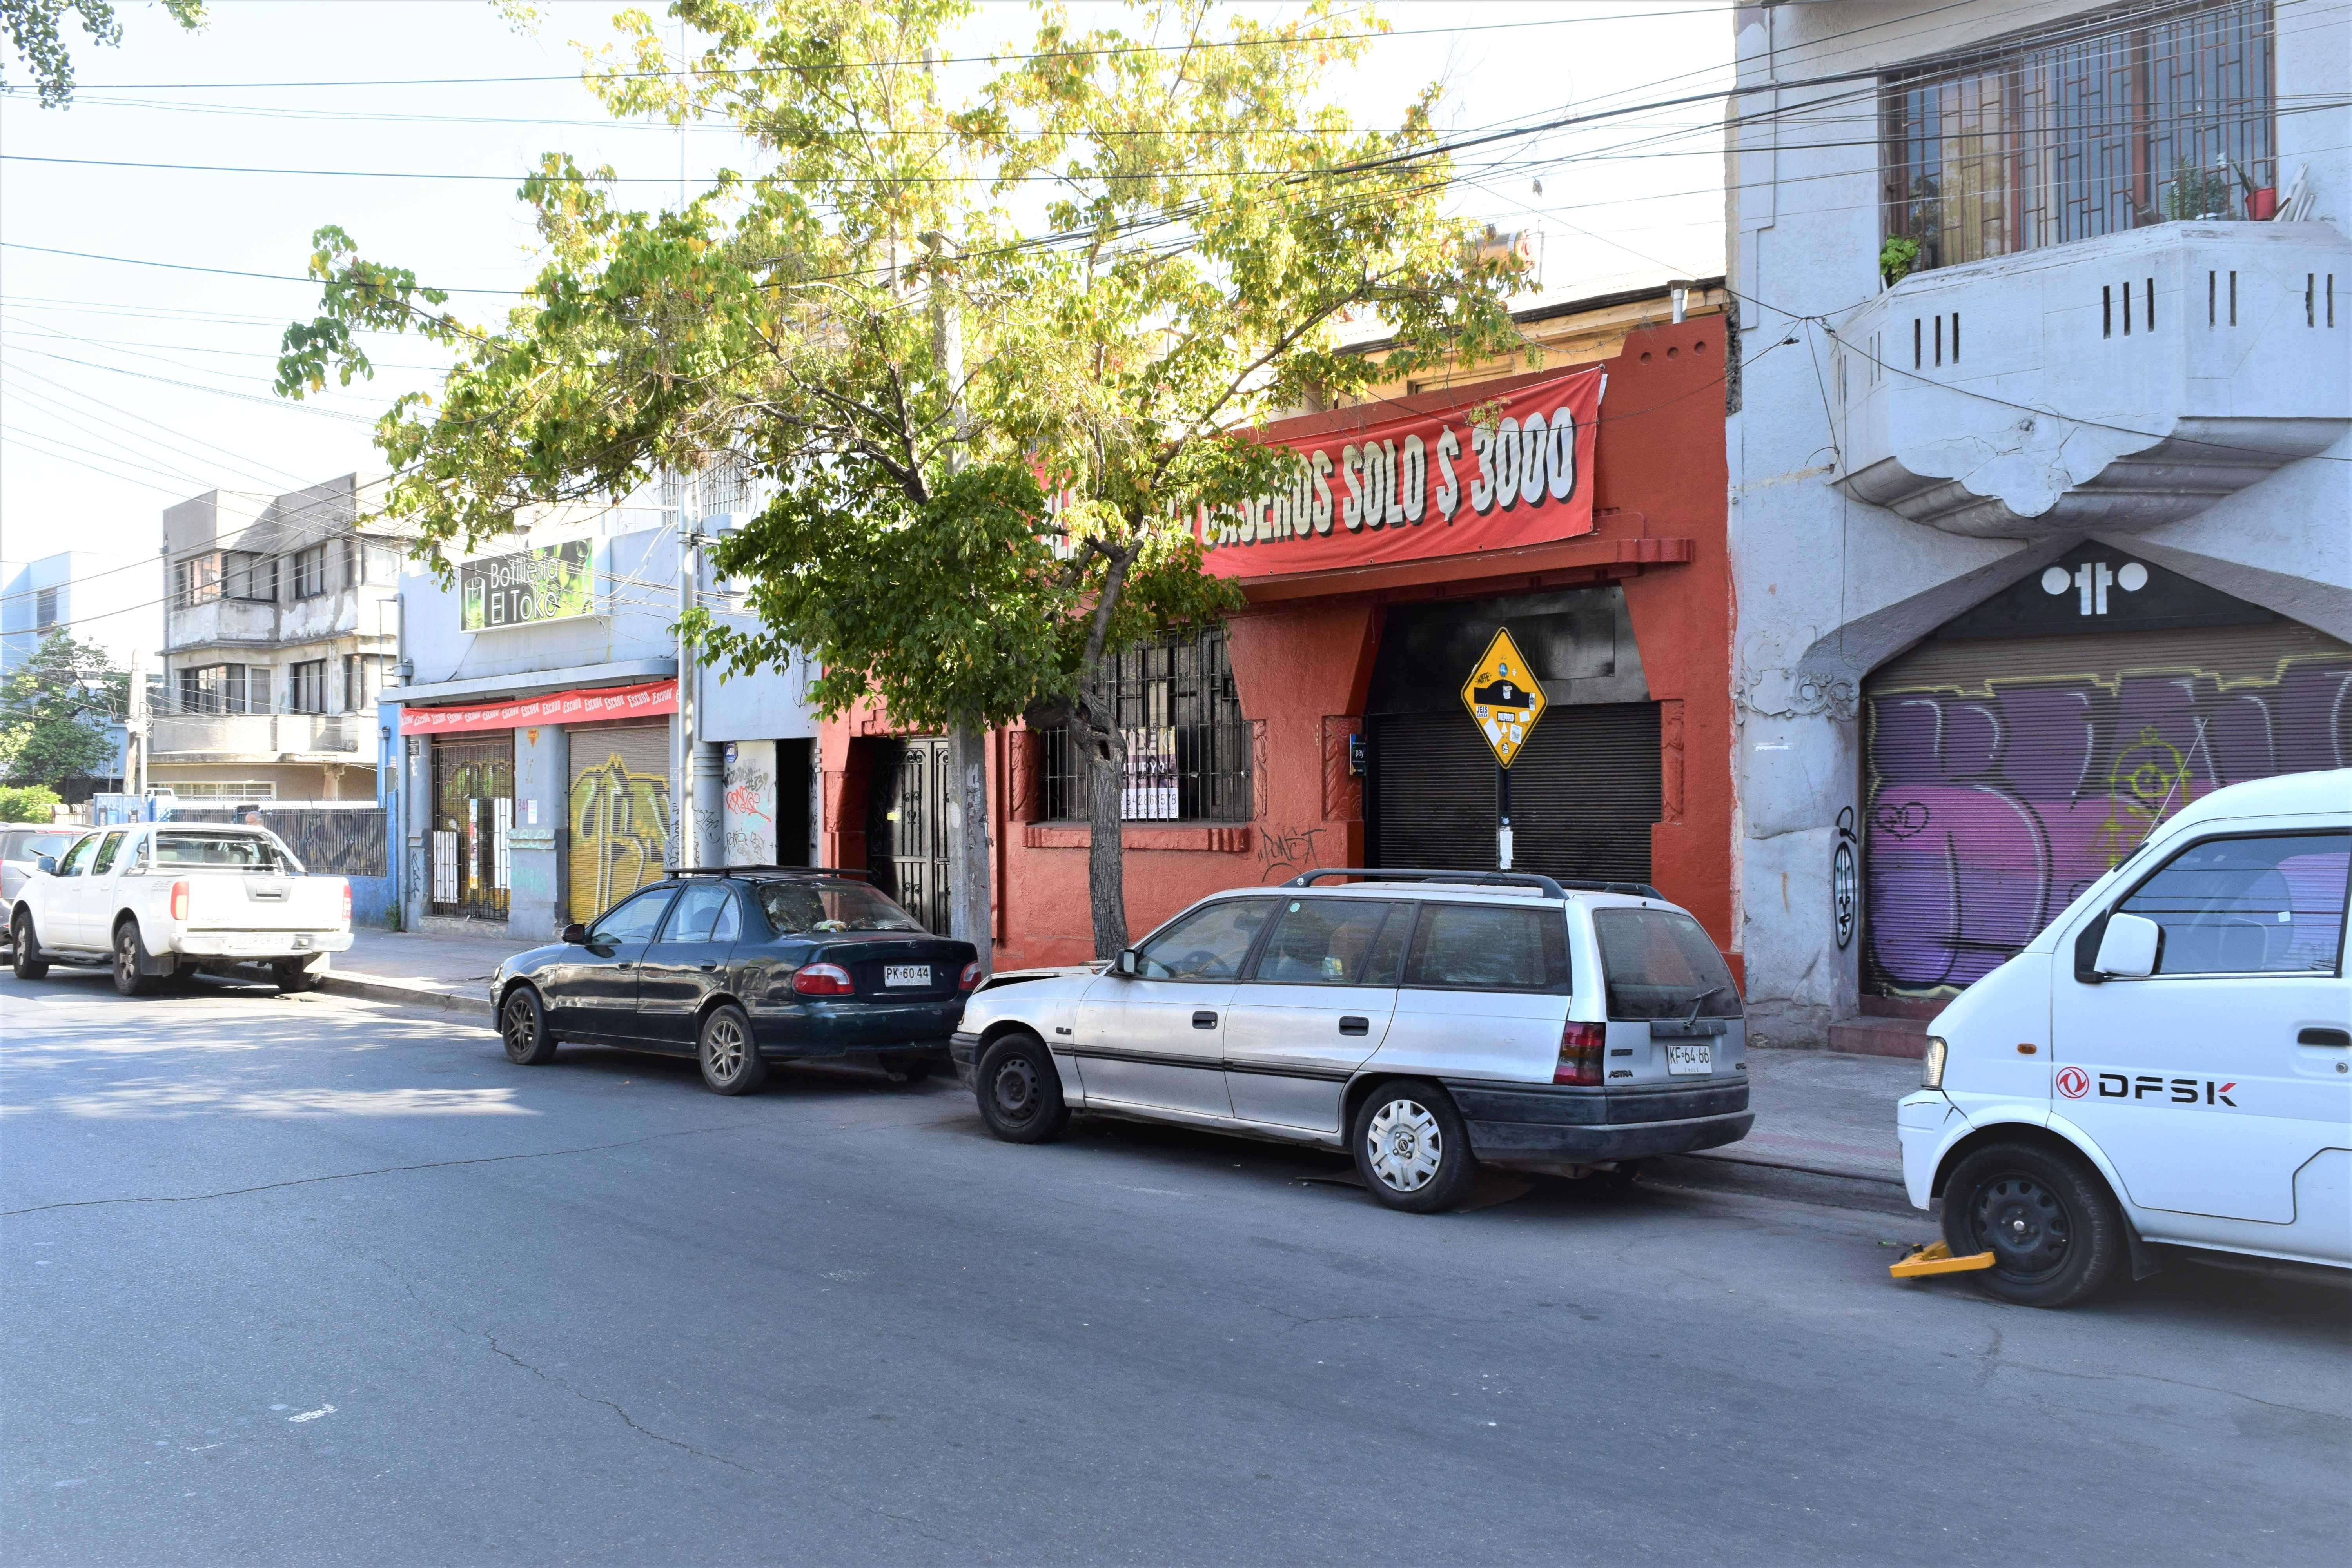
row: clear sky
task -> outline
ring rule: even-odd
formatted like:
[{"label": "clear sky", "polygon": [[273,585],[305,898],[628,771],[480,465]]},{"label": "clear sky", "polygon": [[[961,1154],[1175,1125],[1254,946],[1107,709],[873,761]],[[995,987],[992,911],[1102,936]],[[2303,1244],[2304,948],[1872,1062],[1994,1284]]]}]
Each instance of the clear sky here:
[{"label": "clear sky", "polygon": [[[512,196],[522,172],[548,149],[615,167],[646,205],[676,200],[682,136],[670,127],[614,123],[578,79],[578,41],[605,40],[614,0],[542,2],[537,30],[517,30],[486,0],[212,0],[206,30],[184,34],[154,6],[121,0],[122,47],[75,47],[79,89],[70,110],[37,108],[12,56],[0,107],[0,241],[138,261],[299,277],[317,226],[341,224],[372,258],[403,264],[441,286],[512,291],[534,272],[533,234]],[[432,383],[437,354],[415,341],[379,340],[379,378],[299,406],[269,395],[278,334],[316,303],[314,286],[0,248],[0,554],[18,560],[74,547],[137,571],[153,561],[163,506],[211,488],[266,494],[374,466],[370,424],[393,396]],[[1424,81],[1446,81],[1448,126],[1480,129],[1727,85],[1733,37],[1728,9],[1691,0],[1391,0],[1379,8],[1396,32],[1333,91],[1361,124],[1387,124]],[[1556,298],[1722,270],[1721,141],[1714,104],[1698,104],[1510,146],[1507,162],[1458,190],[1460,212],[1541,235],[1545,292]],[[1033,26],[1026,5],[988,4],[960,39],[960,55],[1018,45]],[[757,165],[725,131],[698,129],[682,138],[688,178]],[[460,313],[492,319],[502,301],[490,292],[457,296]],[[154,642],[110,624],[85,629],[110,644]],[[1114,24],[1119,6],[1076,7],[1078,21]]]}]

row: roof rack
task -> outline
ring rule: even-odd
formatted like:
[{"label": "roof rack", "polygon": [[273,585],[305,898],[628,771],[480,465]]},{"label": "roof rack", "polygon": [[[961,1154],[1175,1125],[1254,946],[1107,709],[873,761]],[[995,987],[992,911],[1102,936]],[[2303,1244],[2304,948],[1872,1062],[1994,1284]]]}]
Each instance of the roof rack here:
[{"label": "roof rack", "polygon": [[869,869],[761,864],[715,867],[670,868],[666,874],[674,878],[699,875],[725,877],[749,873],[769,873],[814,877],[836,876],[871,879],[872,874]]},{"label": "roof rack", "polygon": [[1477,886],[1511,886],[1535,889],[1548,898],[1563,898],[1567,891],[1588,891],[1660,899],[1664,897],[1654,886],[1639,882],[1560,879],[1528,872],[1412,869],[1405,868],[1326,868],[1307,871],[1281,885],[1287,888],[1307,888],[1323,877],[1355,877],[1381,881],[1430,881]]}]

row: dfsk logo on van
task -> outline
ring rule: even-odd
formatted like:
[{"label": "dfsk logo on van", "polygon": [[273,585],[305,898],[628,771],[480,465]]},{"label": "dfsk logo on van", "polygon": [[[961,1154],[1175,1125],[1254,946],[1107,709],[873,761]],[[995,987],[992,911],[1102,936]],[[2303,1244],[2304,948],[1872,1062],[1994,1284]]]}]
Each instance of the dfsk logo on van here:
[{"label": "dfsk logo on van", "polygon": [[[2237,1108],[2230,1094],[2237,1086],[2235,1080],[2221,1082],[2207,1079],[2100,1072],[2095,1079],[2097,1098],[2141,1100],[2153,1097],[2165,1103],[2217,1105]],[[2079,1067],[2068,1066],[2058,1072],[2053,1082],[2059,1096],[2078,1100],[2092,1093],[2093,1076]]]}]

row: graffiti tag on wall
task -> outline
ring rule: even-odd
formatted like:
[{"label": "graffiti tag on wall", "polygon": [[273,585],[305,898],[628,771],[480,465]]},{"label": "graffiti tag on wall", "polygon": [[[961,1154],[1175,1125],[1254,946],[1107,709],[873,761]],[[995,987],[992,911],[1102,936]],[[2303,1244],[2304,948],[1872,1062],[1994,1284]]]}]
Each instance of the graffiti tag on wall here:
[{"label": "graffiti tag on wall", "polygon": [[668,780],[662,773],[633,773],[616,752],[598,766],[576,772],[568,803],[570,821],[570,911],[575,920],[591,921],[626,894],[664,875],[670,821]]},{"label": "graffiti tag on wall", "polygon": [[1990,697],[1935,689],[1874,691],[1870,704],[1866,822],[1868,924],[1866,986],[1900,994],[1948,994],[1980,978],[2019,951],[2087,887],[2130,855],[2158,824],[2219,787],[2281,773],[2352,765],[2352,652],[2287,660],[2271,680],[2233,680],[2206,670],[2177,669],[1991,683]]}]

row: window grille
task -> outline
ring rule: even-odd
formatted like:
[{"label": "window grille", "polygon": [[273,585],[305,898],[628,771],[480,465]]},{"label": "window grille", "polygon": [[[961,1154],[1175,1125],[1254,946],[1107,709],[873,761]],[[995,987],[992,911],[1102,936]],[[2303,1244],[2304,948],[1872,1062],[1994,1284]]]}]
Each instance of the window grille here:
[{"label": "window grille", "polygon": [[[1235,693],[1223,629],[1131,647],[1106,660],[1128,754],[1122,789],[1122,819],[1138,821],[1247,821],[1251,813],[1250,731]],[[1087,816],[1084,757],[1067,725],[1057,725],[1044,731],[1045,816],[1050,820],[1081,820]]]},{"label": "window grille", "polygon": [[38,589],[36,597],[36,629],[46,631],[56,625],[58,619],[58,590],[53,587]]},{"label": "window grille", "polygon": [[1921,68],[1889,86],[1883,98],[1886,132],[1884,197],[1887,235],[1918,241],[1920,270],[2023,251],[2177,219],[2244,218],[2252,216],[2252,192],[2276,188],[2274,22],[2270,0],[2231,0],[2119,15],[2105,28],[2077,23]]}]

